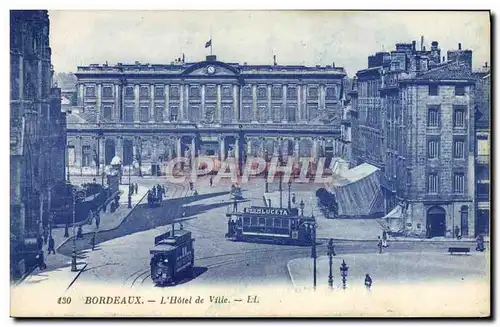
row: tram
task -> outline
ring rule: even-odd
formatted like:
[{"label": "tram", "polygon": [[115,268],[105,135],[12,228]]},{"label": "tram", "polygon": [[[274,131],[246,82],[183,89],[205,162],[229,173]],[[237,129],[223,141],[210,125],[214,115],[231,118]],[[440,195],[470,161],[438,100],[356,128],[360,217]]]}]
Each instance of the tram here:
[{"label": "tram", "polygon": [[182,229],[176,230],[172,224],[172,230],[155,237],[155,246],[150,250],[151,258],[150,264],[151,268],[151,277],[154,283],[161,286],[176,284],[178,277],[187,273],[194,275],[194,249],[193,245],[194,241],[190,232]]},{"label": "tram", "polygon": [[228,221],[228,231],[225,237],[233,241],[262,242],[268,242],[280,244],[307,245],[311,245],[314,238],[313,231],[313,226],[315,223],[314,217],[300,216],[298,208],[283,208],[261,207],[253,206],[248,208],[244,208],[244,212],[235,212],[227,213]]}]

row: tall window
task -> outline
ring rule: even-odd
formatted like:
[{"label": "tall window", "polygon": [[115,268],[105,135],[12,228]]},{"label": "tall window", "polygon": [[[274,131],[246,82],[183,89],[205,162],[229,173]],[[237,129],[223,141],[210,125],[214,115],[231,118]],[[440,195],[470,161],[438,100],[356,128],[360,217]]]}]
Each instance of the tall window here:
[{"label": "tall window", "polygon": [[262,86],[258,88],[258,93],[257,91],[258,99],[267,99],[267,88],[264,86]]},{"label": "tall window", "polygon": [[156,106],[155,109],[155,122],[159,122],[163,121],[163,107],[159,106]]},{"label": "tall window", "polygon": [[271,95],[273,99],[281,99],[282,97],[282,87],[280,86],[273,86]]},{"label": "tall window", "polygon": [[461,96],[465,95],[465,86],[462,86],[459,85],[455,86],[455,95],[457,96]]},{"label": "tall window", "polygon": [[134,120],[134,107],[130,106],[127,106],[125,109],[124,121],[127,122],[133,122]]},{"label": "tall window", "polygon": [[454,193],[464,193],[465,187],[465,177],[464,173],[460,172],[455,172],[453,178],[453,187]]},{"label": "tall window", "polygon": [[437,139],[429,139],[427,143],[428,146],[427,155],[429,159],[434,159],[439,157],[439,140]]},{"label": "tall window", "polygon": [[281,117],[281,108],[280,106],[276,106],[274,107],[273,108],[273,121],[276,122],[281,122],[282,118]]},{"label": "tall window", "polygon": [[91,166],[92,158],[92,151],[90,146],[89,145],[85,145],[83,146],[82,147],[82,167],[89,167]]},{"label": "tall window", "polygon": [[141,98],[149,98],[149,90],[148,86],[140,86],[140,87],[139,91],[140,89],[139,96]]},{"label": "tall window", "polygon": [[133,161],[133,141],[128,139],[124,139],[126,140],[123,140],[123,157],[122,164],[126,166],[132,165]]},{"label": "tall window", "polygon": [[113,96],[113,88],[110,86],[104,86],[102,90],[104,91],[102,91],[103,93],[103,97],[106,98],[112,98]]},{"label": "tall window", "polygon": [[171,86],[170,91],[170,98],[173,99],[179,99],[180,95],[179,97],[179,86]]},{"label": "tall window", "polygon": [[431,193],[434,194],[439,192],[439,181],[438,174],[436,173],[430,173],[428,174],[427,183],[427,193]]},{"label": "tall window", "polygon": [[242,88],[242,97],[245,98],[252,98],[252,87],[248,86],[246,86]]},{"label": "tall window", "polygon": [[201,97],[200,92],[200,88],[197,86],[191,86],[189,90],[189,97],[192,98],[199,98]]},{"label": "tall window", "polygon": [[315,99],[318,97],[318,88],[316,87],[309,87],[308,90],[308,98]]},{"label": "tall window", "polygon": [[232,98],[231,87],[229,86],[223,86],[222,89],[222,97],[225,98]]},{"label": "tall window", "polygon": [[216,86],[212,85],[208,85],[210,86],[206,86],[206,98],[212,99],[216,98],[217,94],[217,91]]},{"label": "tall window", "polygon": [[143,122],[147,122],[149,119],[149,107],[147,106],[141,106],[140,109],[140,121]]},{"label": "tall window", "polygon": [[465,106],[454,106],[453,109],[453,127],[465,127]]},{"label": "tall window", "polygon": [[112,111],[112,107],[107,105],[105,106],[103,106],[103,119],[107,120],[111,120]]},{"label": "tall window", "polygon": [[296,120],[296,107],[292,106],[291,106],[289,107],[288,108],[288,116],[287,120],[290,122],[295,122]]},{"label": "tall window", "polygon": [[130,99],[131,97],[131,99],[135,98],[134,91],[134,87],[130,86],[129,86],[125,88],[125,97]]},{"label": "tall window", "polygon": [[296,100],[297,98],[297,88],[294,86],[288,86],[287,91],[287,100]]},{"label": "tall window", "polygon": [[170,110],[170,121],[174,122],[178,120],[178,107],[171,107]]},{"label": "tall window", "polygon": [[333,85],[332,87],[327,87],[326,90],[326,98],[329,99],[336,99],[337,97],[336,93],[336,89]]},{"label": "tall window", "polygon": [[74,145],[69,145],[67,146],[68,156],[68,165],[70,166],[74,166],[76,161],[75,150],[75,149]]},{"label": "tall window", "polygon": [[439,86],[437,85],[429,85],[429,90],[428,94],[431,96],[435,96],[439,95]]},{"label": "tall window", "polygon": [[440,112],[439,107],[429,107],[428,112],[427,126],[430,127],[439,127],[440,120],[439,117]]},{"label": "tall window", "polygon": [[85,96],[88,97],[95,97],[95,87],[93,86],[87,86],[85,89]]},{"label": "tall window", "polygon": [[454,139],[453,148],[453,157],[457,159],[463,159],[464,157],[465,140],[462,138],[456,138]]},{"label": "tall window", "polygon": [[162,98],[164,95],[164,87],[162,86],[156,86],[155,89],[155,98]]}]

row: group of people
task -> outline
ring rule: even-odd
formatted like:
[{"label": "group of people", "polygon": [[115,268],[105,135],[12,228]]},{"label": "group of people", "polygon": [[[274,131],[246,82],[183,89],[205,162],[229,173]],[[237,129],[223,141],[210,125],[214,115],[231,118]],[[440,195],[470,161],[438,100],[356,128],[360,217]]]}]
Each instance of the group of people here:
[{"label": "group of people", "polygon": [[166,187],[163,186],[159,184],[157,185],[152,187],[152,189],[148,190],[148,196],[147,194],[148,203],[151,205],[156,202],[160,202],[160,204],[163,200],[163,197],[166,193]]},{"label": "group of people", "polygon": [[138,193],[138,184],[136,183],[134,184],[130,184],[129,187],[129,195],[136,194]]}]

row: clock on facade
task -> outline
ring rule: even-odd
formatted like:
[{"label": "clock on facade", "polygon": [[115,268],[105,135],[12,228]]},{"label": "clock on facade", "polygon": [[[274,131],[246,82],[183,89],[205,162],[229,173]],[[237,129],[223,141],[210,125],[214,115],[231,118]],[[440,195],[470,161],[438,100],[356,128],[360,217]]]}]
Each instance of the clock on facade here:
[{"label": "clock on facade", "polygon": [[207,67],[207,71],[210,75],[211,74],[215,73],[215,67],[213,66],[209,66]]}]

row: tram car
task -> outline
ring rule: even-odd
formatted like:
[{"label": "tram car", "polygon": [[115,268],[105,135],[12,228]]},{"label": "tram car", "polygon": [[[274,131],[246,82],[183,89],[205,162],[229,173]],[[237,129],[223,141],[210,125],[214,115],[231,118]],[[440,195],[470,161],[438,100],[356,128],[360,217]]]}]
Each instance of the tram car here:
[{"label": "tram car", "polygon": [[300,215],[298,208],[283,208],[261,207],[253,206],[248,208],[244,208],[244,212],[234,212],[225,214],[229,217],[228,224],[228,231],[225,237],[233,241],[260,242],[282,244],[305,245],[311,245],[313,238],[313,226],[315,222],[314,218]]},{"label": "tram car", "polygon": [[151,258],[150,264],[151,270],[151,277],[154,283],[161,286],[176,284],[178,277],[187,273],[194,275],[194,246],[193,248],[194,239],[189,231],[183,230],[176,230],[172,228],[173,230],[155,237],[155,246],[150,250]]}]

